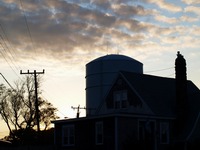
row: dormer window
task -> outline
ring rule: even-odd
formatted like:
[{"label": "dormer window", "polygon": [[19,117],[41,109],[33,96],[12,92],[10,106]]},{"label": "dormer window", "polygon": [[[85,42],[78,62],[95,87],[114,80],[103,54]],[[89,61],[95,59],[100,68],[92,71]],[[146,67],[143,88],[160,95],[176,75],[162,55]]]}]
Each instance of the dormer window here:
[{"label": "dormer window", "polygon": [[118,109],[123,108],[127,108],[128,106],[128,101],[127,90],[117,90],[119,91],[115,91],[113,92],[114,104],[114,108]]}]

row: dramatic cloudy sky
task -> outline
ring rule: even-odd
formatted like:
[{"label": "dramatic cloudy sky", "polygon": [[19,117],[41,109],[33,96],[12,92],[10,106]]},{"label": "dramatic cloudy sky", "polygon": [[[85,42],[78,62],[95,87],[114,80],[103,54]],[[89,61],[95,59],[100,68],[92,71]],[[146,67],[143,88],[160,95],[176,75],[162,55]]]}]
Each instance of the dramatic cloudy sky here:
[{"label": "dramatic cloudy sky", "polygon": [[[1,72],[14,87],[14,81],[23,79],[23,75],[20,75],[20,69],[25,73],[28,69],[31,71],[35,70],[40,71],[45,70],[43,77],[43,96],[51,102],[59,109],[59,114],[61,118],[66,117],[75,117],[76,111],[71,110],[71,106],[85,106],[85,64],[98,57],[109,54],[121,54],[129,56],[140,61],[144,64],[144,73],[174,78],[174,62],[177,51],[181,51],[187,61],[188,79],[192,80],[200,88],[199,75],[200,71],[200,0],[98,0],[0,0],[0,64]],[[2,77],[1,83],[7,84]],[[84,109],[80,112],[84,115]]]}]

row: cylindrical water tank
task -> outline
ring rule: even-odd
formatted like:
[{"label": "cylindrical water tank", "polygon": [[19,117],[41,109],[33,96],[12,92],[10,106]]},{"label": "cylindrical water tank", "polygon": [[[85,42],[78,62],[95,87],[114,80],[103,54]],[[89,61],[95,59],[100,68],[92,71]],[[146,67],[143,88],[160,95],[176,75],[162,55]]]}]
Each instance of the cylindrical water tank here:
[{"label": "cylindrical water tank", "polygon": [[143,73],[143,64],[140,62],[130,57],[122,55],[114,54],[110,54],[112,55],[108,55],[100,57],[86,64],[86,114],[87,116],[95,114],[95,110],[98,108],[102,101],[105,97],[106,94],[111,87],[113,82],[117,75],[119,71],[126,71],[138,73]]}]

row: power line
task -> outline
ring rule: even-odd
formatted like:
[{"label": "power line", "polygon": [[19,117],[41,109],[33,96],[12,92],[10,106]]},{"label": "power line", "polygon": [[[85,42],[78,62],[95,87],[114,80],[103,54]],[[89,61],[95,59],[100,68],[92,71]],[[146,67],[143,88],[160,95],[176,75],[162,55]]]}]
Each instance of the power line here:
[{"label": "power line", "polygon": [[[7,63],[9,66],[18,77],[19,77],[15,70],[13,68],[10,64],[5,56],[1,50],[0,52],[4,59]],[[4,46],[3,48],[2,43],[0,43],[3,49],[4,49]]]},{"label": "power line", "polygon": [[[6,33],[6,29],[4,28],[2,24],[0,24],[0,27],[2,31],[2,36],[0,33],[1,39],[2,40],[4,45],[5,45],[4,48],[4,52],[8,55],[6,56],[11,56],[12,58],[9,57],[12,63],[14,59],[15,61],[15,63],[13,63],[13,64],[18,71],[19,69],[20,71],[20,66],[17,66],[17,68],[15,64],[18,62],[16,61],[17,59],[15,58],[18,58],[16,53],[14,49],[13,51],[13,47],[10,42]],[[9,54],[6,53],[9,52]]]},{"label": "power line", "polygon": [[167,77],[171,77],[175,75],[175,73],[174,73],[167,75]]},{"label": "power line", "polygon": [[[5,45],[5,44],[11,55],[11,54],[13,59],[17,58],[17,56],[14,50],[13,50],[13,48],[10,43],[8,37],[4,28],[3,28],[2,24],[0,24],[0,27],[3,33],[3,36],[1,37]],[[11,47],[11,50],[10,49],[9,47]],[[11,50],[13,51],[11,52]],[[14,53],[14,56],[13,56]],[[4,38],[4,37],[6,37]],[[7,43],[9,43],[7,44]],[[16,56],[14,57],[14,56]],[[7,42],[6,41],[7,41]],[[9,46],[8,45],[9,45]]]},{"label": "power line", "polygon": [[[8,57],[10,61],[16,69],[17,71],[18,69],[13,61],[15,59],[11,52],[10,51],[2,35],[0,33],[0,37],[3,42],[0,42],[1,45],[4,52],[7,57],[8,55]],[[8,51],[7,52],[7,50],[8,50]],[[2,53],[3,53],[3,52],[2,51]],[[11,57],[12,57],[12,58],[11,59]]]},{"label": "power line", "polygon": [[[26,15],[24,9],[23,5],[22,0],[20,0],[20,3],[22,11],[24,18],[26,26],[28,33],[29,36],[31,41],[32,47],[32,49],[34,49],[33,46],[33,41],[32,37],[28,23]],[[36,54],[36,49],[35,52]]]},{"label": "power line", "polygon": [[147,73],[158,72],[162,71],[169,70],[175,67],[170,67],[168,68],[161,69],[157,70],[148,71],[144,72]]},{"label": "power line", "polygon": [[75,110],[76,108],[77,110],[77,118],[79,118],[80,113],[80,109],[86,109],[86,107],[80,107],[80,105],[77,106],[79,107],[75,107],[71,106],[71,108]]},{"label": "power line", "polygon": [[[65,114],[58,109],[57,110],[64,118],[68,118]],[[47,101],[50,101],[42,94],[41,93],[42,98]]]},{"label": "power line", "polygon": [[[15,68],[18,71],[20,67],[15,65],[17,64],[16,62],[16,58],[17,58],[16,54],[13,50],[11,51],[8,45],[9,43],[9,41],[5,31],[1,23],[0,26],[0,27],[2,31],[2,34],[0,34],[0,44],[2,48],[2,50],[0,52],[2,56],[12,70],[16,75],[17,76],[21,79],[18,75],[14,69]],[[15,56],[12,55],[15,54]],[[6,38],[7,40],[4,39]],[[11,66],[14,66],[14,68],[13,67]],[[14,61],[15,59],[15,63]]]},{"label": "power line", "polygon": [[8,81],[1,72],[0,74],[10,87],[14,90],[14,89]]}]

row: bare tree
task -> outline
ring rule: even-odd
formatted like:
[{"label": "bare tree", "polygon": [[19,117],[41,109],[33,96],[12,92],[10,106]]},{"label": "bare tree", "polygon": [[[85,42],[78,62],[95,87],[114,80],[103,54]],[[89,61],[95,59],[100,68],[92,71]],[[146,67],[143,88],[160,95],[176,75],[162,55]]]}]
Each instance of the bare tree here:
[{"label": "bare tree", "polygon": [[[23,81],[19,81],[15,82],[15,89],[7,89],[2,83],[0,86],[0,114],[2,118],[5,122],[10,132],[10,136],[13,132],[14,134],[13,130],[26,129],[32,129],[36,126],[35,103],[35,92],[34,81],[33,77],[29,76],[26,76]],[[47,130],[51,123],[51,120],[57,119],[58,117],[56,114],[57,108],[53,107],[53,105],[46,100],[45,100],[40,97],[38,98],[39,106],[39,111],[40,109],[39,116],[40,123],[44,128],[42,129]],[[41,94],[41,92],[39,89],[39,85],[41,84],[38,84],[38,93]],[[40,83],[40,79],[39,82],[37,83]]]},{"label": "bare tree", "polygon": [[0,105],[0,111],[2,119],[4,120],[7,125],[8,128],[10,132],[12,131],[9,121],[10,116],[11,114],[10,109],[6,109],[9,107],[9,103],[7,102],[7,98],[9,94],[7,89],[6,88],[2,83],[0,86],[0,100],[1,98]]}]

